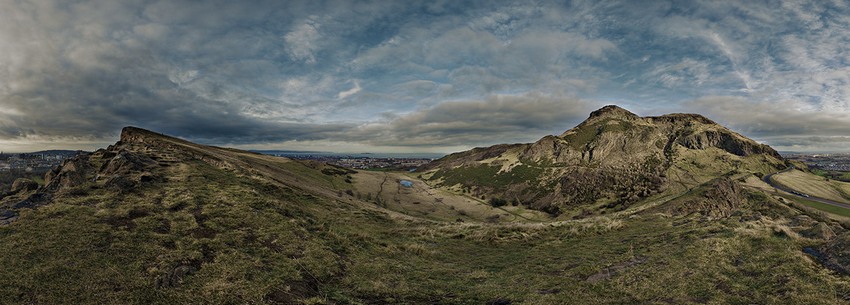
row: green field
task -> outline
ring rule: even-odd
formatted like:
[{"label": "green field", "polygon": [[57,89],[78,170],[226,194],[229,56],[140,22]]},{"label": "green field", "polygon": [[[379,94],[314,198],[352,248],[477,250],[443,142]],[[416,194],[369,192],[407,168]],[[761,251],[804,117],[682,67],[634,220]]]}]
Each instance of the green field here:
[{"label": "green field", "polygon": [[823,177],[846,182],[850,182],[850,172],[838,171],[830,171],[819,169],[813,169],[810,171],[816,175]]},{"label": "green field", "polygon": [[816,209],[822,211],[841,216],[850,217],[850,209],[846,209],[844,208],[826,204],[820,202],[809,200],[795,196],[785,195],[782,197]]}]

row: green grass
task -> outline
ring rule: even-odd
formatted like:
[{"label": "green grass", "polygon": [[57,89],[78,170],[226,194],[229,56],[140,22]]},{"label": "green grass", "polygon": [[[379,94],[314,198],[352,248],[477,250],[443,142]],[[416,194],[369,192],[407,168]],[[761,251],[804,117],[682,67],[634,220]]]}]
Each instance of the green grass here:
[{"label": "green grass", "polygon": [[481,164],[476,166],[462,167],[456,168],[449,171],[441,170],[434,174],[430,179],[433,180],[443,179],[443,185],[450,186],[460,184],[467,186],[486,186],[496,188],[500,188],[514,184],[526,182],[530,182],[533,184],[540,178],[545,169],[531,162],[525,160],[522,165],[519,165],[506,172],[499,172],[501,167],[487,164]]},{"label": "green grass", "polygon": [[[569,143],[572,148],[580,151],[585,149],[585,146],[596,138],[598,134],[610,132],[622,132],[633,129],[634,125],[629,122],[617,119],[605,119],[595,123],[590,127],[582,128],[576,133],[568,135],[565,138]],[[612,121],[616,121],[616,123],[612,123]]]},{"label": "green grass", "polygon": [[799,203],[819,210],[841,216],[850,217],[850,209],[846,209],[844,208],[826,204],[819,202],[793,196],[782,195],[787,199],[792,200]]},{"label": "green grass", "polygon": [[[356,252],[352,259],[356,262],[338,290],[351,292],[353,297],[372,303],[429,303],[436,300],[448,304],[482,304],[499,298],[525,304],[650,303],[660,302],[675,303],[756,303],[835,302],[834,290],[849,291],[850,286],[836,277],[824,277],[801,258],[799,246],[791,239],[767,231],[751,236],[735,233],[736,221],[715,224],[695,222],[675,227],[665,219],[648,218],[630,222],[619,228],[598,231],[592,230],[574,232],[570,226],[541,229],[520,229],[505,227],[474,227],[434,234],[431,228],[424,228],[422,235],[406,242],[413,244],[385,248],[379,255],[369,251]],[[600,273],[613,275],[594,281],[587,280]],[[618,269],[629,262],[638,263]],[[688,281],[680,280],[686,273]]]},{"label": "green grass", "polygon": [[850,182],[850,172],[840,171],[830,171],[819,169],[811,169],[811,172],[816,175],[819,176],[831,179],[838,180],[846,182]]},{"label": "green grass", "polygon": [[811,172],[816,175],[824,177],[827,177],[828,171],[817,169],[812,169]]},{"label": "green grass", "polygon": [[[316,282],[329,282],[341,272],[340,257],[350,245],[349,238],[332,229],[334,218],[326,214],[332,206],[312,195],[246,178],[238,178],[229,173],[197,161],[189,172],[187,181],[147,187],[126,196],[110,194],[108,190],[94,188],[79,197],[61,199],[52,205],[33,211],[23,211],[20,220],[9,226],[0,228],[0,239],[7,248],[0,256],[0,263],[8,267],[0,270],[0,291],[4,296],[4,302],[61,304],[130,303],[166,304],[185,303],[264,303],[276,300],[286,302],[316,295]],[[175,275],[177,268],[191,268],[193,272],[185,276]],[[98,200],[104,196],[114,200]]]},{"label": "green grass", "polygon": [[[4,303],[47,304],[421,304],[485,304],[501,299],[515,304],[688,303],[749,303],[772,304],[807,303],[840,303],[839,296],[850,294],[850,281],[813,264],[803,256],[801,243],[765,224],[784,216],[771,203],[753,204],[762,210],[742,210],[738,216],[711,221],[700,217],[672,218],[650,212],[626,218],[596,217],[567,222],[532,224],[495,224],[419,221],[406,218],[394,219],[382,212],[275,183],[262,177],[241,175],[193,160],[186,167],[169,172],[167,182],[154,182],[123,194],[92,183],[50,205],[35,210],[23,209],[19,221],[0,228],[0,266],[0,291]],[[310,166],[288,164],[282,169],[300,175],[303,182],[333,187],[342,177],[325,175]],[[530,165],[503,179],[521,179],[537,170]],[[493,168],[470,169],[468,178],[487,174]],[[752,196],[753,201],[770,200],[763,196]]]}]

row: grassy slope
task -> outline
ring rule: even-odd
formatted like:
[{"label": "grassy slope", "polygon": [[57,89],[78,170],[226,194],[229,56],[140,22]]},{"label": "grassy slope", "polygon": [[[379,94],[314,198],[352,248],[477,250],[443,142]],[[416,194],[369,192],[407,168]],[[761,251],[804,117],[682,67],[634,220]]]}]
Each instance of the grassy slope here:
[{"label": "grassy slope", "polygon": [[816,175],[829,178],[834,179],[840,180],[846,182],[850,182],[850,172],[840,171],[830,171],[819,169],[811,169],[811,172]]},{"label": "grassy slope", "polygon": [[775,196],[779,196],[787,201],[795,202],[803,206],[815,209],[821,213],[826,212],[830,218],[834,218],[837,220],[845,222],[849,219],[845,218],[850,216],[850,210],[809,200],[795,196],[791,196],[777,190],[765,183],[757,177],[753,176],[746,176],[741,179],[744,185],[748,186],[754,189],[760,190]]},{"label": "grassy slope", "polygon": [[522,229],[506,227],[472,227],[447,229],[441,234],[433,227],[421,229],[411,245],[389,248],[379,255],[366,251],[358,253],[359,258],[369,263],[354,266],[342,289],[353,291],[354,295],[375,303],[429,303],[438,299],[444,303],[479,304],[502,298],[525,304],[651,303],[656,302],[683,304],[688,303],[837,303],[836,291],[846,293],[850,287],[844,279],[824,272],[801,253],[798,244],[789,237],[759,230],[747,231],[751,227],[734,220],[724,223],[690,222],[674,226],[669,219],[651,217],[626,222],[612,228],[594,225],[582,230],[572,226],[544,229]]},{"label": "grassy slope", "polygon": [[321,166],[241,153],[232,157],[253,166],[252,171],[237,172],[194,161],[166,168],[167,182],[153,182],[124,195],[89,183],[51,205],[34,210],[24,210],[17,222],[0,228],[0,266],[0,291],[4,303],[153,304],[209,303],[214,304],[279,303],[348,304],[482,304],[499,299],[521,304],[657,303],[837,303],[850,292],[850,282],[811,261],[800,249],[817,242],[796,236],[787,220],[797,212],[767,200],[724,220],[710,220],[697,214],[678,219],[650,213],[626,213],[560,222],[500,224],[437,222],[401,216],[344,194],[359,183],[347,184],[344,176],[321,174]]},{"label": "grassy slope", "polygon": [[828,199],[835,201],[850,203],[850,184],[832,180],[827,180],[824,178],[797,170],[794,170],[773,176],[775,181],[790,188],[812,196]]},{"label": "grassy slope", "polygon": [[[410,215],[441,221],[455,221],[459,219],[466,221],[485,221],[514,222],[545,221],[550,219],[549,215],[539,211],[527,209],[521,206],[506,206],[499,208],[494,208],[484,200],[470,196],[449,188],[434,188],[417,177],[419,175],[405,172],[382,172],[362,171],[354,175],[354,187],[360,192],[360,197],[372,201],[378,206]],[[408,180],[414,183],[413,187],[407,188],[400,185],[399,180]]]},{"label": "grassy slope", "polygon": [[[108,190],[92,189],[59,203],[23,214],[21,220],[0,230],[0,240],[6,249],[0,256],[0,291],[10,303],[232,303],[299,302],[356,304],[411,303],[480,304],[499,299],[530,304],[573,303],[695,302],[834,303],[837,295],[850,292],[848,281],[827,272],[803,256],[798,240],[771,231],[771,220],[747,221],[739,217],[723,221],[680,220],[653,215],[616,219],[603,217],[547,224],[508,225],[431,223],[392,219],[375,211],[247,178],[199,162],[176,170],[182,178],[161,189],[153,186],[103,202]],[[200,267],[198,271],[161,288],[156,285],[178,266]]]},{"label": "grassy slope", "polygon": [[795,196],[784,196],[785,199],[791,200],[816,209],[822,211],[832,214],[846,217],[850,217],[850,210],[843,208],[831,205],[825,204],[820,202],[809,200]]}]

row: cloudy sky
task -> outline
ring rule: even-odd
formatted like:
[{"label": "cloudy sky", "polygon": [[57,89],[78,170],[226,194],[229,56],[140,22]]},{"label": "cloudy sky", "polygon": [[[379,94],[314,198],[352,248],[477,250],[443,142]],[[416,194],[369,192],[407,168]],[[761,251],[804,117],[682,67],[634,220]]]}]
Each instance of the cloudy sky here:
[{"label": "cloudy sky", "polygon": [[0,0],[0,151],[28,151],[47,148],[97,148],[115,142],[122,126],[133,125],[210,144],[247,148],[317,150],[355,152],[449,152],[496,143],[533,141],[547,134],[558,134],[582,121],[594,109],[614,103],[643,116],[685,111],[701,114],[782,151],[850,151],[850,9],[846,1],[480,1],[318,1],[272,1]]}]

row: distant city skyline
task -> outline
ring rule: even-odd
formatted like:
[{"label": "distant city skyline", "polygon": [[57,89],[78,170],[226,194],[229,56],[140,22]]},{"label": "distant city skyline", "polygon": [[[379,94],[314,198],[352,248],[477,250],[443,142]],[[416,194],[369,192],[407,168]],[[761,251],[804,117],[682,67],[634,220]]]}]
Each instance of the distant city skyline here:
[{"label": "distant city skyline", "polygon": [[447,153],[500,143],[532,142],[548,134],[559,134],[581,122],[592,110],[614,103],[644,117],[676,112],[698,113],[780,151],[815,152],[850,152],[850,37],[850,8],[845,1],[540,1],[357,1],[147,1],[0,1],[0,144],[0,151],[23,152],[51,149],[93,150],[115,143],[122,126],[136,126],[206,144],[240,148],[348,152],[388,152]]}]

